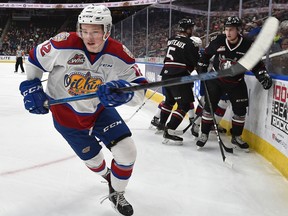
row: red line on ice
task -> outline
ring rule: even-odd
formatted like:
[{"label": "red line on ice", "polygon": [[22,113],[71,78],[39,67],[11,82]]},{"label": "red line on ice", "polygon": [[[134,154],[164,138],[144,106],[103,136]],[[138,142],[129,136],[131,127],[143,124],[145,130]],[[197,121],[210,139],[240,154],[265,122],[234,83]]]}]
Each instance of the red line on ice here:
[{"label": "red line on ice", "polygon": [[0,173],[0,176],[2,176],[14,174],[26,171],[35,169],[40,168],[54,164],[59,163],[64,161],[69,160],[75,157],[76,157],[76,155],[72,155],[74,156],[71,156],[64,158],[53,161],[52,161],[45,163],[40,164],[29,167],[24,168],[10,171],[8,171]]}]

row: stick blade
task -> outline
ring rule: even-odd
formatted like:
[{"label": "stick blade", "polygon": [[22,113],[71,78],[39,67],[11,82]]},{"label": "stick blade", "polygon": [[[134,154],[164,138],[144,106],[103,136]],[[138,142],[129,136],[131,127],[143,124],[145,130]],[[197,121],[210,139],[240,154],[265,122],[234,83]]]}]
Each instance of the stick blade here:
[{"label": "stick blade", "polygon": [[226,152],[229,153],[233,154],[233,148],[231,147],[226,146],[221,139],[221,142],[220,142]]},{"label": "stick blade", "polygon": [[238,62],[241,65],[248,70],[251,70],[261,59],[268,51],[270,48],[273,42],[273,40],[278,30],[279,22],[280,21],[276,18],[274,17],[270,17],[266,19],[264,24],[259,34],[249,50],[247,52]]}]

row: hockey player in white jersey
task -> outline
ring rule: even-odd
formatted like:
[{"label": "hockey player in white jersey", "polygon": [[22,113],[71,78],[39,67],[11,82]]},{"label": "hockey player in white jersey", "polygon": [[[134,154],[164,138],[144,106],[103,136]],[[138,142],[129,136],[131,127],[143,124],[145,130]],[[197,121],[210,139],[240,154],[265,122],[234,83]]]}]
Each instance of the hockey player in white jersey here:
[{"label": "hockey player in white jersey", "polygon": [[[123,195],[133,170],[133,166],[136,159],[136,148],[129,129],[114,107],[124,104],[131,105],[137,105],[142,103],[144,98],[144,91],[115,93],[110,89],[148,82],[141,74],[130,51],[123,45],[110,37],[112,22],[111,12],[107,7],[100,5],[96,6],[90,5],[83,9],[78,17],[77,32],[67,32],[61,33],[39,45],[30,51],[27,67],[27,80],[21,83],[19,88],[24,98],[25,107],[30,113],[39,114],[45,114],[51,111],[55,128],[66,140],[75,152],[84,162],[89,169],[102,176],[108,181],[109,189],[109,199],[120,214],[127,216],[133,215],[133,208]],[[50,99],[57,99],[71,97],[92,92],[97,92],[97,98],[64,103],[50,106],[49,109],[44,106],[44,102]],[[107,167],[99,142],[103,142],[113,155],[110,168]],[[49,73],[46,92],[43,91],[41,80],[43,73]]]}]

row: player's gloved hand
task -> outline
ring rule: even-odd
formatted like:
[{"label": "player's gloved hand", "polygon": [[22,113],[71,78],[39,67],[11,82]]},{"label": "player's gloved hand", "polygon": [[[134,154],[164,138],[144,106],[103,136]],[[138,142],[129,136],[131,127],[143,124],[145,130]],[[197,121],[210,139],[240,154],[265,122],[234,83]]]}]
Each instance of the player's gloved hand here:
[{"label": "player's gloved hand", "polygon": [[271,89],[270,88],[272,85],[272,79],[267,72],[267,71],[264,70],[259,72],[257,77],[259,82],[260,82],[265,90]]},{"label": "player's gloved hand", "polygon": [[117,92],[112,90],[114,89],[124,87],[128,87],[132,85],[128,82],[124,80],[118,80],[116,81],[111,81],[99,86],[97,92],[98,97],[100,101],[104,106],[105,107],[115,107],[124,104],[128,102],[133,98],[134,94],[134,92]]},{"label": "player's gloved hand", "polygon": [[196,67],[196,70],[198,74],[205,73],[207,73],[208,67],[208,65],[204,63],[200,62],[199,61]]},{"label": "player's gloved hand", "polygon": [[43,87],[40,80],[37,78],[33,79],[35,80],[28,80],[24,81],[20,84],[19,89],[21,93],[24,97],[23,101],[24,101],[25,108],[31,113],[38,114],[45,114],[49,112],[49,111],[45,106],[44,108],[44,103],[47,99],[47,97],[43,90]]}]

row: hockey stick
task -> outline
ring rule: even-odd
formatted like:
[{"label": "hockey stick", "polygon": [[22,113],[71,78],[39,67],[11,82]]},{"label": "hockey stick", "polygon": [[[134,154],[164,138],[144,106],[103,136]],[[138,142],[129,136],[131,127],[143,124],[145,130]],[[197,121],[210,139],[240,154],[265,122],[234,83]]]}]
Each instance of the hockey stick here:
[{"label": "hockey stick", "polygon": [[[200,113],[197,115],[196,116],[191,123],[191,120],[190,123],[182,130],[178,130],[168,129],[168,133],[172,135],[177,135],[175,136],[183,135],[195,122],[198,118],[202,116],[202,112],[201,110],[201,113]],[[198,97],[196,96],[195,96],[197,99],[198,103],[202,106],[202,105]]]},{"label": "hockey stick", "polygon": [[[209,107],[210,108],[213,119],[213,125],[217,138],[217,139],[219,143],[219,145],[222,145],[226,152],[231,153],[233,153],[233,148],[230,148],[224,145],[224,143],[221,138],[219,133],[218,124],[215,117],[215,113],[213,112],[208,91],[206,84],[206,83],[204,80],[203,82],[205,90],[206,93],[207,91],[207,94],[206,94],[208,98],[207,99]],[[202,106],[204,110],[204,106],[202,104]],[[215,72],[214,66],[213,69]]]},{"label": "hockey stick", "polygon": [[[216,120],[214,116],[213,108],[211,102],[207,86],[205,81],[202,83],[204,84],[205,92],[207,99],[206,99],[208,103],[210,110],[211,116],[212,114],[213,123],[215,130],[219,146],[223,161],[224,162],[226,162],[232,169],[233,165],[232,161],[228,160],[227,159],[224,153],[223,147],[227,152],[232,153],[233,153],[233,149],[232,148],[228,148],[224,145],[218,131],[218,128]],[[227,151],[228,149],[230,151]]]},{"label": "hockey stick", "polygon": [[168,129],[168,133],[171,135],[177,135],[175,136],[183,135],[194,123],[200,116],[201,115],[196,115],[196,117],[192,120],[194,121],[192,121],[182,130],[178,130]]},{"label": "hockey stick", "polygon": [[269,17],[265,22],[261,30],[261,31],[249,50],[246,53],[237,63],[229,68],[223,70],[191,76],[187,76],[169,79],[162,81],[151,83],[146,83],[146,84],[127,87],[115,89],[115,91],[125,92],[126,91],[135,91],[154,87],[163,86],[170,86],[190,83],[199,80],[203,81],[222,77],[233,76],[244,73],[252,69],[261,59],[264,56],[271,46],[275,35],[278,29],[279,21],[274,17]]},{"label": "hockey stick", "polygon": [[127,119],[123,120],[127,123],[135,116],[137,112],[139,112],[140,109],[145,105],[147,101],[151,99],[153,97],[160,87],[160,85],[158,88],[154,90],[154,92],[141,104],[143,105],[140,105],[136,111]]},{"label": "hockey stick", "polygon": [[[142,84],[128,87],[118,88],[112,89],[116,92],[122,92],[137,91],[146,89],[150,88],[171,86],[175,85],[186,84],[191,83],[197,80],[206,80],[215,79],[221,77],[233,76],[239,74],[243,73],[248,70],[242,66],[243,65],[237,63],[228,69],[222,70],[218,72],[217,71],[213,72],[205,73],[197,75],[188,76],[173,78],[161,81],[149,83]],[[84,94],[60,99],[50,99],[48,103],[49,106],[54,105],[70,102],[81,100],[90,99],[98,97],[97,92],[93,92],[93,93]]]},{"label": "hockey stick", "polygon": [[[196,75],[173,78],[156,82],[151,83],[147,83],[128,87],[114,89],[114,91],[119,92],[124,92],[135,91],[162,86],[170,86],[190,83],[199,80],[209,80],[222,77],[233,76],[244,73],[252,69],[261,59],[269,49],[273,41],[273,39],[278,29],[279,21],[273,17],[269,17],[265,22],[263,26],[261,31],[249,50],[247,52],[238,62],[229,68],[223,70]],[[70,102],[80,100],[93,98],[97,97],[97,92],[94,93],[86,94],[65,98],[59,99],[50,99],[47,105],[52,105]]]}]

